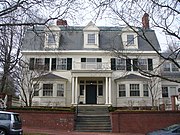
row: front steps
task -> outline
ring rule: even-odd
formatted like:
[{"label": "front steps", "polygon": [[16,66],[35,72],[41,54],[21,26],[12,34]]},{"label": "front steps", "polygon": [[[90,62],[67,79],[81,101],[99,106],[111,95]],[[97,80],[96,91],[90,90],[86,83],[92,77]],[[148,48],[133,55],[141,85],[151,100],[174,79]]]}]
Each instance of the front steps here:
[{"label": "front steps", "polygon": [[76,121],[75,128],[76,131],[85,132],[111,132],[111,125],[109,113],[108,108],[107,106],[79,106],[78,109],[78,113]]}]

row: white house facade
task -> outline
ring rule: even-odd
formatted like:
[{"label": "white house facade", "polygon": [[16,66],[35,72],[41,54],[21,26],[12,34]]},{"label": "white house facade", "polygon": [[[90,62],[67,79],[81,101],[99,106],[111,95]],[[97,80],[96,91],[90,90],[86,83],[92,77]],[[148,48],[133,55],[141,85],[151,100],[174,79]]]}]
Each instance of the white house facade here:
[{"label": "white house facade", "polygon": [[[149,72],[159,72],[162,70],[158,66],[161,61],[157,54],[140,35],[146,34],[146,36],[158,51],[160,51],[160,47],[154,30],[139,28],[134,28],[134,31],[128,27],[97,27],[94,23],[90,22],[87,26],[82,27],[63,25],[56,25],[45,27],[40,26],[34,29],[28,29],[24,38],[22,53],[25,60],[29,62],[29,70],[42,70],[46,71],[37,87],[41,87],[42,89],[34,92],[33,105],[36,106],[62,106],[67,107],[78,104],[89,105],[104,105],[118,107],[141,107],[139,106],[147,107],[152,105],[151,91],[149,90],[149,86],[151,79],[140,74],[137,66],[142,70]],[[162,87],[165,92],[165,86],[175,92],[169,93],[168,98],[170,98],[171,94],[177,94],[178,89],[180,86],[176,84],[171,85],[171,82],[159,81],[161,79],[156,79],[154,83],[156,87],[152,87],[152,92],[157,90],[156,105],[161,104],[163,98],[162,91]]]}]

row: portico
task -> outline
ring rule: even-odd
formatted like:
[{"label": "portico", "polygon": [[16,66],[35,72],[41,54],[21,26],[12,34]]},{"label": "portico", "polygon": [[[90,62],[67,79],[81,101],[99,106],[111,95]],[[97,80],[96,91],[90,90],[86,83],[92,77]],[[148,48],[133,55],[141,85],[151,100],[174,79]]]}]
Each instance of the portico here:
[{"label": "portico", "polygon": [[90,71],[72,71],[71,87],[72,91],[72,100],[71,104],[74,105],[81,103],[79,104],[92,104],[111,105],[112,103],[112,95],[111,91],[112,81],[112,76],[111,78],[112,71]]}]

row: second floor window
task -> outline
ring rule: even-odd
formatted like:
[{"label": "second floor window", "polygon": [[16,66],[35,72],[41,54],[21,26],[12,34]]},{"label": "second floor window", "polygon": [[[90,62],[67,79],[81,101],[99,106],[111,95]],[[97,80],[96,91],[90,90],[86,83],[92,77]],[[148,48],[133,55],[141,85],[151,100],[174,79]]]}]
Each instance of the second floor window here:
[{"label": "second floor window", "polygon": [[179,70],[177,66],[173,63],[167,62],[166,61],[163,65],[163,71],[168,72],[178,72]]},{"label": "second floor window", "polygon": [[65,58],[58,58],[56,62],[57,62],[57,70],[66,70],[67,68],[67,59]]},{"label": "second floor window", "polygon": [[102,67],[102,59],[100,58],[81,58],[81,68],[84,69],[101,69]]}]

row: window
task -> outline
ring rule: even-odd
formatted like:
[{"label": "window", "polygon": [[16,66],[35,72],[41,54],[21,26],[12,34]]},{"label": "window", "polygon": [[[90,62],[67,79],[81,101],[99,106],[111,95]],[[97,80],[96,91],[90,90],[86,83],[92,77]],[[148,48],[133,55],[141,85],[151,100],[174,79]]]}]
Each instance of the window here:
[{"label": "window", "polygon": [[55,71],[53,70],[71,70],[72,68],[72,58],[52,58],[51,69],[51,70]]},{"label": "window", "polygon": [[50,33],[49,32],[47,41],[50,46],[52,43],[52,45],[56,43],[56,34]]},{"label": "window", "polygon": [[83,96],[84,94],[84,85],[80,85],[80,95]]},{"label": "window", "polygon": [[102,59],[100,58],[81,58],[81,68],[84,69],[101,69],[102,67]]},{"label": "window", "polygon": [[166,71],[170,71],[170,63],[167,63],[167,62],[163,64],[163,70]]},{"label": "window", "polygon": [[34,91],[34,96],[39,96],[39,84],[35,84],[33,85]]},{"label": "window", "polygon": [[162,97],[168,97],[168,87],[163,86],[162,89]]},{"label": "window", "polygon": [[134,45],[134,35],[127,35],[127,45]]},{"label": "window", "polygon": [[138,67],[142,70],[147,70],[147,59],[139,59],[138,62]]},{"label": "window", "polygon": [[44,59],[40,58],[36,58],[35,61],[35,69],[43,69],[44,67]]},{"label": "window", "polygon": [[139,84],[130,84],[130,96],[140,96]]},{"label": "window", "polygon": [[30,58],[29,69],[30,70],[36,70],[34,69],[39,70],[49,70],[50,59],[48,58]]},{"label": "window", "polygon": [[95,34],[88,34],[88,44],[95,44]]},{"label": "window", "polygon": [[57,61],[57,70],[66,70],[67,68],[67,62],[66,58],[58,58]]},{"label": "window", "polygon": [[53,96],[53,84],[43,84],[43,96]]},{"label": "window", "polygon": [[119,87],[119,97],[125,97],[126,95],[126,91],[125,84],[120,84]]},{"label": "window", "polygon": [[172,68],[172,72],[174,72],[179,71],[178,67],[173,63],[171,64]]},{"label": "window", "polygon": [[98,85],[98,96],[103,96],[103,85]]},{"label": "window", "polygon": [[125,70],[126,66],[126,62],[125,59],[121,58],[122,59],[117,59],[116,62],[116,70]]},{"label": "window", "polygon": [[10,114],[0,113],[0,120],[11,120],[11,115]]},{"label": "window", "polygon": [[143,96],[148,97],[149,96],[148,85],[149,84],[143,84]]},{"label": "window", "polygon": [[57,84],[57,96],[62,96],[63,98],[64,94],[64,84]]}]

